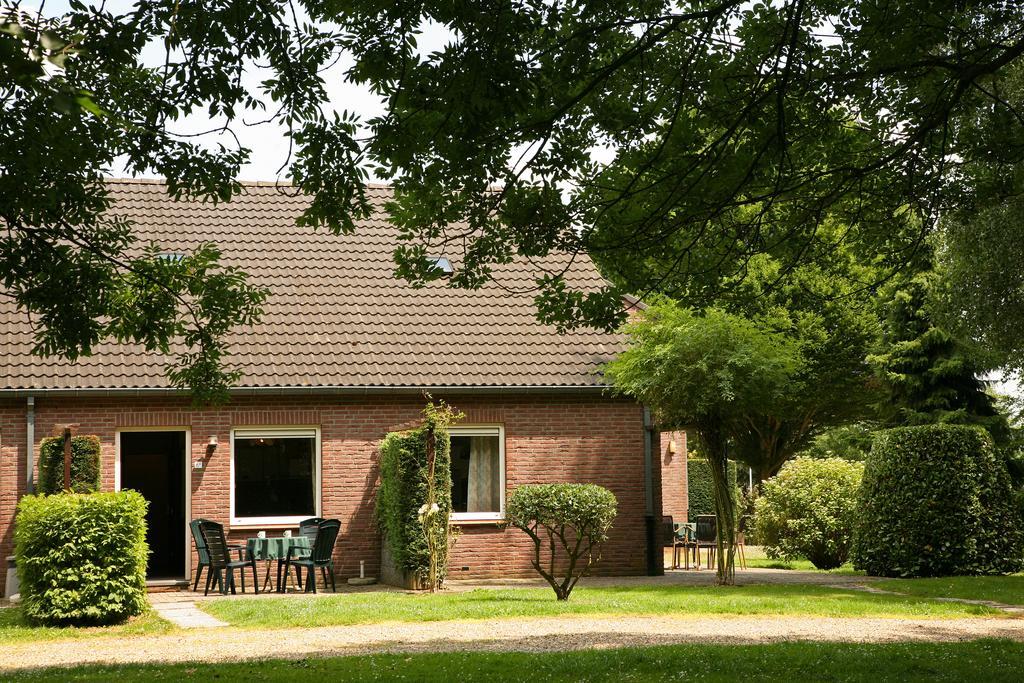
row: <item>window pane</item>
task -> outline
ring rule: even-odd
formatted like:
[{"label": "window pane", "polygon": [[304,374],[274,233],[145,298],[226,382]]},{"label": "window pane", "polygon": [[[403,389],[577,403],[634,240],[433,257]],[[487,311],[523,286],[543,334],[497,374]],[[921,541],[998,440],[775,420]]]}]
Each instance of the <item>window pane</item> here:
[{"label": "window pane", "polygon": [[452,482],[452,492],[453,512],[484,512],[495,513],[500,512],[500,484],[501,480],[499,442],[498,435],[475,436],[463,435],[452,435],[451,440]]},{"label": "window pane", "polygon": [[315,516],[315,438],[236,438],[234,459],[235,475],[235,517]]}]

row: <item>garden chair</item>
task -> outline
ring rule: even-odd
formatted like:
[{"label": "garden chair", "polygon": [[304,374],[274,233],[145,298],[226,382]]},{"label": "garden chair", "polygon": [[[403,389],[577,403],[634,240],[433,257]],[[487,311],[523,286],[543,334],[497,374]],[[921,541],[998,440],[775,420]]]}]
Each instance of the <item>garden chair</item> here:
[{"label": "garden chair", "polygon": [[690,570],[690,557],[691,551],[699,567],[699,559],[697,555],[696,526],[694,523],[678,523],[674,525],[675,527],[675,533],[684,555],[684,569]]},{"label": "garden chair", "polygon": [[[279,592],[285,592],[285,587],[282,578],[287,582],[293,561],[300,558],[307,557],[310,551],[308,549],[289,546],[286,558],[279,558],[277,565],[277,584]],[[320,523],[326,520],[317,516],[303,520],[299,524],[299,535],[309,539],[310,547],[314,545]],[[301,570],[296,566],[297,588],[302,589]]]},{"label": "garden chair", "polygon": [[696,524],[697,567],[700,568],[700,548],[707,548],[708,569],[710,569],[714,560],[715,552],[717,548],[717,519],[715,515],[696,515]]},{"label": "garden chair", "polygon": [[663,548],[672,548],[672,569],[679,569],[679,550],[683,545],[676,532],[676,526],[673,521],[673,517],[666,514],[663,518],[661,530]]},{"label": "garden chair", "polygon": [[[199,518],[191,521],[189,526],[194,540],[198,556],[198,566],[192,591],[196,591],[204,569],[208,567],[210,563],[209,556],[204,538],[200,530],[201,523],[209,520]],[[239,560],[244,559],[244,555],[247,546],[234,544],[228,546],[230,551],[239,551]]]},{"label": "garden chair", "polygon": [[250,556],[232,562],[231,555],[232,546],[227,545],[223,526],[209,520],[200,520],[199,527],[201,535],[204,539],[209,560],[206,584],[204,595],[208,595],[211,584],[219,585],[221,593],[226,594],[230,588],[232,594],[236,594],[234,576],[234,570],[239,568],[241,576],[242,592],[245,593],[245,568],[251,567],[254,578],[254,590],[258,595],[259,589],[259,583],[255,558]]},{"label": "garden chair", "polygon": [[326,588],[329,570],[332,592],[336,592],[333,558],[334,547],[340,530],[340,521],[335,519],[328,519],[319,523],[316,536],[308,556],[291,560],[290,564],[296,566],[301,574],[301,568],[306,567],[308,571],[304,585],[304,590],[316,593],[317,589],[316,568],[320,569],[324,579],[324,583]]}]

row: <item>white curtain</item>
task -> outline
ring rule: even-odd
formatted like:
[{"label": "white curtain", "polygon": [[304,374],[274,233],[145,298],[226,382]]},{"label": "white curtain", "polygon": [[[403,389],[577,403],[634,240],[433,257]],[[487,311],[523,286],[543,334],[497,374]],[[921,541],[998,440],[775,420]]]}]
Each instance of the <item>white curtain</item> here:
[{"label": "white curtain", "polygon": [[470,440],[470,452],[467,512],[500,512],[500,485],[498,438],[494,436],[472,436]]}]

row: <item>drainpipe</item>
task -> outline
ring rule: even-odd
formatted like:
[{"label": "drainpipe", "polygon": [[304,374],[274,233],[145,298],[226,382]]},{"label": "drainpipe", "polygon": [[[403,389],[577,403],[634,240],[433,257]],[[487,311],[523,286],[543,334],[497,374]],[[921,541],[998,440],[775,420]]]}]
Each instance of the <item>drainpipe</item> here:
[{"label": "drainpipe", "polygon": [[34,451],[35,429],[35,400],[33,396],[29,396],[26,400],[26,463],[27,467],[26,484],[26,492],[29,494],[34,493],[35,484],[34,481]]},{"label": "drainpipe", "polygon": [[644,439],[644,473],[645,511],[647,574],[652,576],[664,574],[664,563],[658,537],[659,526],[654,513],[654,484],[653,477],[654,455],[654,445],[659,433],[652,421],[650,410],[644,406],[643,411]]}]

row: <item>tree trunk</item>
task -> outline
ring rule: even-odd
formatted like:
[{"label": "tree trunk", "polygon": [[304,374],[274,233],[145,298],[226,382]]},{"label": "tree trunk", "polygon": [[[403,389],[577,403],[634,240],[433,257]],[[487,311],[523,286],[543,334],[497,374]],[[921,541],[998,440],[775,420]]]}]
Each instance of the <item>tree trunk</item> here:
[{"label": "tree trunk", "polygon": [[735,482],[730,480],[728,469],[728,461],[726,449],[726,439],[718,427],[710,427],[698,431],[707,453],[707,457],[712,474],[715,501],[717,534],[717,581],[719,585],[733,585],[735,581],[735,541],[736,519],[735,502],[732,495]]}]

